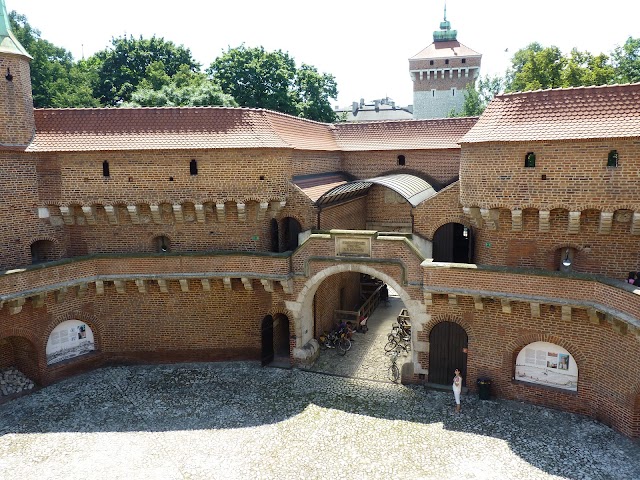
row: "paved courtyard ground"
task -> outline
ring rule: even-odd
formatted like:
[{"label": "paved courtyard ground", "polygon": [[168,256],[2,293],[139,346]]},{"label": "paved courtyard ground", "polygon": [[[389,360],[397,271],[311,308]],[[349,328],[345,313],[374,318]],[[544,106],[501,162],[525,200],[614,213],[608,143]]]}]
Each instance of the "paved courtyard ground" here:
[{"label": "paved courtyard ground", "polygon": [[314,372],[259,367],[258,363],[213,363],[158,366],[112,367],[77,376],[0,406],[0,479],[368,479],[387,478],[426,479],[471,478],[496,479],[640,479],[640,446],[589,418],[507,401],[481,401],[470,395],[464,398],[463,414],[454,415],[451,395],[447,392],[426,391],[420,387],[338,377]]}]

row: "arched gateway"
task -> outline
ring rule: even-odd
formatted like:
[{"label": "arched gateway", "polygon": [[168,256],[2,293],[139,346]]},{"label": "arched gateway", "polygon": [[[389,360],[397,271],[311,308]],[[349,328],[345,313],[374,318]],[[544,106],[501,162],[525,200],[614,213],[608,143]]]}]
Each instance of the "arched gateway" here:
[{"label": "arched gateway", "polygon": [[418,354],[426,351],[426,345],[417,341],[417,334],[428,319],[423,301],[415,299],[416,295],[415,290],[421,292],[421,286],[413,286],[413,297],[409,292],[410,287],[382,270],[375,265],[353,262],[329,266],[316,273],[306,280],[295,301],[286,301],[287,308],[294,314],[295,324],[296,346],[293,352],[294,359],[303,359],[308,353],[310,341],[313,337],[314,317],[313,302],[316,292],[322,283],[330,276],[345,272],[356,272],[372,276],[381,280],[395,290],[409,312],[413,326],[412,331],[412,363],[416,374],[424,373],[418,361]]}]

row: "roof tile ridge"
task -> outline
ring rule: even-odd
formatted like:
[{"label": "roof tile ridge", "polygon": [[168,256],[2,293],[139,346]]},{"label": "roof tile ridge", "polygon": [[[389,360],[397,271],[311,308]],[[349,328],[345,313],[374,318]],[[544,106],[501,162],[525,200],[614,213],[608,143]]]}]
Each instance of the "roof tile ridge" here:
[{"label": "roof tile ridge", "polygon": [[506,92],[496,96],[496,98],[504,97],[508,97],[520,95],[536,94],[544,92],[553,92],[568,91],[585,90],[608,89],[613,89],[623,87],[640,86],[640,82],[634,82],[632,83],[593,85],[562,87],[550,88],[524,91]]},{"label": "roof tile ridge", "polygon": [[256,109],[262,111],[269,115],[278,116],[283,117],[314,124],[324,126],[328,126],[333,125],[330,123],[322,122],[297,116],[274,110],[263,108],[259,108],[261,109]]},{"label": "roof tile ridge", "polygon": [[403,123],[412,123],[449,122],[476,120],[480,117],[478,116],[467,116],[463,117],[447,117],[423,119],[400,119],[378,120],[370,120],[354,122],[342,122],[331,124],[337,129],[347,126],[362,126],[372,124],[388,124],[392,123],[396,124]]},{"label": "roof tile ridge", "polygon": [[259,113],[266,121],[271,131],[282,143],[286,145],[290,148],[295,148],[297,147],[285,139],[280,133],[278,129],[274,124],[270,115],[269,114],[270,110],[262,108],[260,109],[256,109],[259,110],[255,113]]}]

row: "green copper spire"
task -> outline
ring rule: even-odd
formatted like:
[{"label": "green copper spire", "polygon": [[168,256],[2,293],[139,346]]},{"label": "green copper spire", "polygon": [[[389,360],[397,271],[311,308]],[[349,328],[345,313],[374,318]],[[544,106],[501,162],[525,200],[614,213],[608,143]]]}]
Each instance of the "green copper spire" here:
[{"label": "green copper spire", "polygon": [[30,59],[32,58],[12,33],[9,19],[5,3],[5,0],[0,0],[0,53],[6,53],[25,56]]},{"label": "green copper spire", "polygon": [[449,21],[447,21],[446,14],[446,3],[445,1],[444,10],[444,21],[440,23],[440,31],[434,31],[433,36],[434,42],[456,41],[457,37],[457,30],[451,30],[451,26]]}]

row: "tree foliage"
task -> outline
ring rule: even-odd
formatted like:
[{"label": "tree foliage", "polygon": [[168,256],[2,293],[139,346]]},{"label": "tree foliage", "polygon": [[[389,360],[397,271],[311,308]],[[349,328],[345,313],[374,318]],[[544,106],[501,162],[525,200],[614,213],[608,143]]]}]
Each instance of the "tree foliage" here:
[{"label": "tree foliage", "polygon": [[491,100],[497,95],[503,91],[504,85],[504,81],[502,77],[496,76],[492,77],[486,76],[478,79],[477,86],[471,83],[466,87],[463,107],[460,112],[452,111],[449,116],[454,117],[478,116],[482,114]]},{"label": "tree foliage", "polygon": [[158,66],[160,61],[164,67],[166,75],[170,77],[176,74],[182,65],[186,65],[192,71],[198,71],[199,66],[192,57],[190,50],[182,46],[177,46],[172,42],[154,36],[149,39],[128,37],[124,36],[117,38],[112,38],[112,47],[96,53],[90,60],[98,64],[96,81],[93,86],[93,93],[102,105],[114,105],[131,100],[131,96],[138,86],[149,72],[154,73],[152,65]]},{"label": "tree foliage", "polygon": [[158,106],[238,106],[231,96],[224,93],[218,84],[211,80],[203,73],[191,71],[187,65],[182,65],[173,77],[169,77],[166,73],[162,62],[154,62],[148,67],[146,76],[140,83],[137,89],[133,92],[131,101],[121,104],[125,106],[142,106],[147,107]]},{"label": "tree foliage", "polygon": [[233,96],[240,106],[264,108],[320,121],[332,122],[336,119],[328,99],[337,98],[337,88],[334,76],[326,73],[319,73],[315,67],[304,64],[298,69],[293,58],[287,53],[280,50],[269,52],[262,47],[250,48],[243,45],[236,48],[230,48],[215,60],[210,66],[207,71],[223,90]]},{"label": "tree foliage", "polygon": [[640,82],[640,38],[628,37],[624,45],[616,47],[612,55],[613,62],[615,67],[616,74],[615,76],[617,83],[633,83]]},{"label": "tree foliage", "polygon": [[12,30],[18,40],[33,58],[30,66],[33,98],[34,106],[38,108],[49,107],[72,107],[97,106],[98,102],[94,99],[90,88],[91,70],[86,64],[80,62],[74,63],[71,53],[41,38],[41,32],[30,25],[25,16],[12,11],[9,15]]}]

